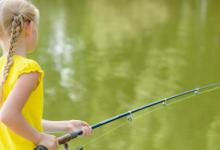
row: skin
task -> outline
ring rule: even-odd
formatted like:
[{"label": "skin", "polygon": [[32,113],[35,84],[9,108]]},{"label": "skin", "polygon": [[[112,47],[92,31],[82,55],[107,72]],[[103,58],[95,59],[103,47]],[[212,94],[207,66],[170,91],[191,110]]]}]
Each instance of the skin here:
[{"label": "skin", "polygon": [[[38,132],[38,131],[30,126],[21,113],[22,109],[33,91],[37,86],[40,75],[38,72],[30,72],[32,73],[22,74],[16,82],[13,88],[2,107],[0,110],[0,121],[13,131],[23,137],[31,141],[36,145],[42,145],[46,146],[50,150],[57,150],[58,142],[57,137],[46,133],[55,132],[65,132],[72,131],[80,129],[83,130],[83,136],[87,136],[91,135],[92,130],[86,122],[79,120],[52,121],[43,119],[42,124],[44,131],[43,133]],[[37,29],[32,21],[24,24],[24,28],[19,38],[15,49],[17,55],[25,56],[34,49],[36,45],[38,40],[38,36]],[[6,54],[6,50],[9,49],[9,44],[10,38],[2,34],[0,38],[1,40],[1,45],[4,50],[4,54]]]}]

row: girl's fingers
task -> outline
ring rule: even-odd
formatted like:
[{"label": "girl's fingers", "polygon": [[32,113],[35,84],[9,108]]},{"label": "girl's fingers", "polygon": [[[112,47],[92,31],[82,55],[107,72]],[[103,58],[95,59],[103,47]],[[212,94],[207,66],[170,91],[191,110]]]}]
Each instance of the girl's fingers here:
[{"label": "girl's fingers", "polygon": [[81,135],[86,136],[90,136],[92,132],[92,130],[90,126],[87,122],[79,120],[74,120],[73,123],[75,125],[75,129],[76,128],[80,129],[80,127],[83,132],[83,134]]},{"label": "girl's fingers", "polygon": [[83,136],[86,136],[86,129],[83,127],[82,126]]},{"label": "girl's fingers", "polygon": [[86,126],[82,128],[83,132],[83,136],[90,136],[91,134],[91,128],[87,126]]},{"label": "girl's fingers", "polygon": [[86,129],[89,136],[92,134],[92,130],[90,126],[86,126]]},{"label": "girl's fingers", "polygon": [[89,135],[93,134],[92,133],[92,129],[89,125],[88,129],[89,127]]},{"label": "girl's fingers", "polygon": [[59,145],[57,137],[54,145],[53,148],[55,150],[58,148],[58,143]]},{"label": "girl's fingers", "polygon": [[83,121],[81,121],[81,125],[85,126],[89,126],[89,124],[87,122]]},{"label": "girl's fingers", "polygon": [[89,135],[88,130],[88,128],[86,127],[84,127],[85,132],[85,136],[88,136]]},{"label": "girl's fingers", "polygon": [[56,143],[56,147],[60,146],[59,145],[59,142],[57,138]]},{"label": "girl's fingers", "polygon": [[91,131],[89,127],[88,126],[84,127],[86,128],[86,135],[89,136],[91,135]]},{"label": "girl's fingers", "polygon": [[52,148],[52,150],[56,150],[57,149],[57,145],[55,143]]},{"label": "girl's fingers", "polygon": [[86,135],[91,135],[92,130],[88,123],[84,121],[81,122],[82,126],[86,128]]}]

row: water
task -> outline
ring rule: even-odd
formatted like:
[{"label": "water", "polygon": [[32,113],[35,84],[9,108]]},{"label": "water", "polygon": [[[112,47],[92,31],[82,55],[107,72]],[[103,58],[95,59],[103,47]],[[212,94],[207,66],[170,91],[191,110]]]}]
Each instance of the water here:
[{"label": "water", "polygon": [[[206,84],[219,81],[220,71],[220,44],[220,22],[219,18],[220,10],[220,1],[216,0],[141,0],[83,0],[79,1],[75,0],[69,1],[55,0],[49,1],[36,1],[41,13],[39,48],[31,57],[38,60],[45,72],[45,107],[44,118],[54,120],[77,119],[85,120],[90,123],[94,123],[117,114],[150,102],[156,99],[168,96]],[[195,97],[188,100],[151,113],[103,136],[108,131],[121,125],[126,119],[121,120],[94,131],[93,137],[87,138],[79,138],[71,142],[71,148],[91,142],[85,149],[94,150],[135,150],[162,150],[220,150],[220,120],[219,103],[220,91],[216,91]],[[149,112],[145,111],[136,116]]]}]

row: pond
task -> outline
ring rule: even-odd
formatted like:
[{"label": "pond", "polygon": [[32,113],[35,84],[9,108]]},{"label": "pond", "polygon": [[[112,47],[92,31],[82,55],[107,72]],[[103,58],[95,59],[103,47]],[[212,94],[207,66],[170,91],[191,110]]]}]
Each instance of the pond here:
[{"label": "pond", "polygon": [[[92,124],[107,118],[158,99],[173,95],[177,93],[211,83],[218,82],[220,75],[220,21],[219,17],[220,11],[220,1],[216,0],[132,0],[65,0],[35,1],[41,13],[39,44],[35,53],[30,56],[37,60],[45,71],[45,101],[44,118],[54,120],[81,119]],[[172,150],[220,150],[220,91],[216,90],[169,106],[163,109],[151,109],[135,114],[136,119],[130,123],[125,118],[93,131],[92,137],[81,137],[71,141],[71,148],[81,145],[90,150]]]}]

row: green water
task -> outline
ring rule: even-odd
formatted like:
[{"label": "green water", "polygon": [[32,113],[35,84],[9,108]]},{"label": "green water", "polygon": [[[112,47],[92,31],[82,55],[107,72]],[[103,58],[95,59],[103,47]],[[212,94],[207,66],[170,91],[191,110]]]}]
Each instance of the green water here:
[{"label": "green water", "polygon": [[[155,100],[206,84],[219,81],[220,71],[220,1],[215,0],[90,0],[50,0],[45,1],[36,1],[41,13],[39,49],[31,57],[38,60],[45,72],[45,118],[53,120],[80,119],[93,123]],[[150,113],[152,109],[134,115],[134,117],[145,114],[146,115],[129,124],[125,118],[94,131],[93,136],[88,138],[79,138],[71,142],[71,149],[78,145],[86,145],[85,149],[90,150],[195,150],[220,150],[220,90],[204,94]],[[122,127],[111,132],[111,130],[126,122]]]}]

